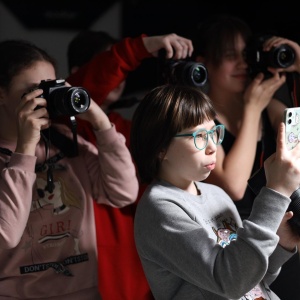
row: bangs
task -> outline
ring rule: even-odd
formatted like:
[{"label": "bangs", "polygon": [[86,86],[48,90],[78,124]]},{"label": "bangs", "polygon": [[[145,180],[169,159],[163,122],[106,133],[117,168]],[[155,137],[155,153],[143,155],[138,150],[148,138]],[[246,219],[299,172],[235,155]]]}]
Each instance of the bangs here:
[{"label": "bangs", "polygon": [[183,96],[177,99],[181,99],[178,104],[178,108],[173,110],[178,113],[173,116],[173,122],[175,126],[174,127],[175,132],[179,132],[187,128],[194,127],[198,126],[198,125],[211,120],[215,119],[216,113],[211,102],[207,96],[198,90],[191,89],[191,90],[185,92]]}]

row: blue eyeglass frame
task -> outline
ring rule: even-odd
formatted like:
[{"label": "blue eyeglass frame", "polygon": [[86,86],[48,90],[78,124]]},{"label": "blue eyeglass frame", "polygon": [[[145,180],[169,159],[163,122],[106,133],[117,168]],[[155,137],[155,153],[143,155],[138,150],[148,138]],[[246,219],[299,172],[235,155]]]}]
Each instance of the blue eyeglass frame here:
[{"label": "blue eyeglass frame", "polygon": [[[196,138],[197,134],[202,131],[205,131],[207,135],[208,136],[209,136],[216,145],[220,145],[223,141],[225,133],[225,126],[222,124],[218,124],[220,125],[217,125],[210,130],[202,129],[200,129],[192,133],[186,134],[177,134],[173,137],[181,137],[192,136],[194,139],[194,143],[195,147],[199,150],[202,150],[206,148],[208,144],[208,139],[210,138],[207,138],[205,146],[202,148],[197,147]],[[221,128],[220,134],[221,133],[224,135],[220,137],[220,142],[216,144],[212,136],[214,132],[215,132],[217,128]]]}]

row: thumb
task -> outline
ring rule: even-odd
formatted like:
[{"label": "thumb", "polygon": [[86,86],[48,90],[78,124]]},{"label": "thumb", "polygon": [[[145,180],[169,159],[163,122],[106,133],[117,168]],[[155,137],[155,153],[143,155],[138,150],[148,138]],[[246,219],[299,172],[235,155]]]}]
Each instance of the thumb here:
[{"label": "thumb", "polygon": [[287,211],[289,212],[286,212],[283,218],[284,223],[285,222],[292,218],[294,214],[292,211]]}]

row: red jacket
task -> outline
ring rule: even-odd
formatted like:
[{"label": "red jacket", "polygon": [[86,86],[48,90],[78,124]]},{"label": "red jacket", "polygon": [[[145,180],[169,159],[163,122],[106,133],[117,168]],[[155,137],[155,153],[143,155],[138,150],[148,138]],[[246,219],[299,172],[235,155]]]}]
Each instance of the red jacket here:
[{"label": "red jacket", "polygon": [[[152,295],[141,265],[135,246],[133,231],[133,224],[135,211],[137,202],[122,208],[113,208],[106,205],[96,204],[94,206],[98,252],[99,264],[98,262],[99,287],[103,300],[145,300],[154,299]],[[141,38],[146,35],[142,35],[136,38],[126,38],[112,46],[110,50],[98,54],[88,63],[79,69],[76,73],[71,75],[67,80],[72,86],[80,86],[86,88],[89,92],[92,99],[100,105],[111,90],[118,86],[127,76],[129,72],[135,70],[140,64],[143,59],[151,56],[145,48]],[[119,113],[113,112],[109,114],[110,121],[115,124],[117,130],[125,136],[126,140],[126,144],[129,148],[131,121],[124,119]],[[95,143],[95,136],[89,123],[78,120],[77,132],[88,140]],[[139,194],[141,195],[145,187],[141,186]]]}]

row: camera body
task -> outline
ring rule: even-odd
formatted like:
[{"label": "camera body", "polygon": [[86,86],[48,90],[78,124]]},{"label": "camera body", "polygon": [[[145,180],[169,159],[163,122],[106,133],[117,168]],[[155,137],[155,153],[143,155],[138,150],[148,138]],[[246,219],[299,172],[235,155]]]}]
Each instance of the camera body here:
[{"label": "camera body", "polygon": [[290,66],[294,63],[295,59],[295,52],[293,48],[286,44],[283,44],[277,47],[273,47],[270,51],[263,51],[263,43],[272,36],[270,35],[260,35],[255,37],[248,43],[246,51],[246,60],[248,64],[249,68],[249,72],[252,77],[256,76],[257,74],[261,72],[268,76],[271,74],[267,69],[268,67],[277,68],[286,68]]},{"label": "camera body", "polygon": [[84,88],[80,87],[71,87],[65,86],[65,79],[56,79],[54,80],[42,80],[38,87],[38,88],[43,90],[43,94],[39,97],[45,98],[47,102],[47,108],[50,118],[55,118],[61,116],[71,116],[85,112],[89,108],[90,104],[90,97],[88,93]]}]

